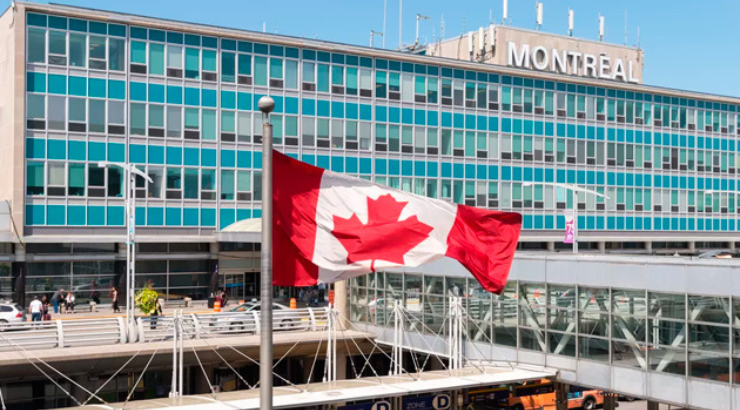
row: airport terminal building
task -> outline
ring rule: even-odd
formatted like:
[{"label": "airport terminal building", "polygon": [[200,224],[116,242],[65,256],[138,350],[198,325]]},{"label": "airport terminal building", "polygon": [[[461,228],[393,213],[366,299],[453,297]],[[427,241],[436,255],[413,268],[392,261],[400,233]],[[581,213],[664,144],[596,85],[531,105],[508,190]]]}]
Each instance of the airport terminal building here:
[{"label": "airport terminal building", "polygon": [[[435,198],[482,207],[521,212],[524,216],[521,251],[553,251],[570,248],[562,243],[566,211],[576,206],[582,252],[688,253],[717,248],[734,249],[740,209],[737,184],[739,99],[641,85],[643,50],[501,26],[491,27],[407,53],[57,5],[16,3],[0,19],[0,155],[5,171],[0,187],[5,213],[0,259],[0,295],[19,299],[65,287],[84,295],[98,291],[104,299],[111,285],[125,282],[125,229],[123,175],[118,167],[100,168],[99,161],[134,164],[153,179],[137,181],[137,286],[150,283],[169,298],[205,298],[217,286],[227,286],[237,298],[256,296],[259,281],[258,242],[219,242],[219,231],[241,220],[261,217],[261,117],[255,102],[264,94],[275,98],[274,143],[278,149],[311,164]],[[610,197],[574,196],[549,183],[575,184]]]}]

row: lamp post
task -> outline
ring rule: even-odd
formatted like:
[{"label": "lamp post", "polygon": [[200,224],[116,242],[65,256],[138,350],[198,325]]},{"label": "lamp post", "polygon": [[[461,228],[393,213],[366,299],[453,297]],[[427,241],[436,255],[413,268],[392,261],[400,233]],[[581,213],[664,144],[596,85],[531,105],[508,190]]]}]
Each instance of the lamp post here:
[{"label": "lamp post", "polygon": [[578,206],[578,192],[582,192],[588,194],[590,194],[607,199],[611,199],[609,197],[596,191],[587,189],[576,185],[560,183],[540,182],[524,182],[523,186],[532,186],[537,185],[557,187],[571,191],[573,196],[573,249],[574,254],[578,254],[578,227],[577,229],[578,222],[577,218]]},{"label": "lamp post", "polygon": [[272,175],[272,126],[269,121],[269,114],[273,111],[275,104],[274,100],[268,96],[262,96],[258,102],[258,106],[263,115],[262,160],[262,187],[263,191],[262,200],[261,273],[261,329],[260,334],[261,338],[260,351],[260,410],[269,410],[273,409],[272,395],[273,379],[272,375],[273,361],[272,306],[272,207],[273,182]]},{"label": "lamp post", "polygon": [[127,233],[126,246],[127,250],[126,273],[126,320],[130,330],[132,328],[135,315],[134,303],[135,281],[135,259],[136,255],[135,242],[135,211],[136,183],[135,179],[137,175],[152,183],[154,182],[148,175],[134,166],[133,164],[102,161],[97,165],[104,169],[111,167],[120,167],[124,172],[124,196],[126,203],[126,227]]}]

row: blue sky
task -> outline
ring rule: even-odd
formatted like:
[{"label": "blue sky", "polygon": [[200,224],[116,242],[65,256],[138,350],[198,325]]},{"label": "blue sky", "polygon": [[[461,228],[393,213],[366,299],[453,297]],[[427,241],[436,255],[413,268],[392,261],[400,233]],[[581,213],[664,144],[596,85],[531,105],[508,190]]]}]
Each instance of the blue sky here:
[{"label": "blue sky", "polygon": [[[544,0],[543,31],[564,34],[567,28],[567,9],[575,10],[575,36],[591,39],[597,39],[599,12],[606,17],[607,42],[624,44],[625,10],[628,16],[628,45],[636,45],[638,26],[640,30],[640,45],[645,51],[644,84],[727,95],[740,96],[740,76],[734,67],[740,66],[740,59],[736,39],[740,37],[740,25],[736,16],[740,15],[740,0],[691,1],[685,0]],[[362,45],[368,45],[370,29],[382,31],[384,0],[120,0],[54,0],[59,3],[193,22],[260,31],[265,23],[268,32]],[[421,23],[420,37],[430,40],[439,33],[440,23],[444,15],[446,39],[487,24],[492,10],[493,20],[500,23],[502,12],[502,0],[403,0],[403,42],[409,43],[414,41],[415,13],[431,16],[431,21]],[[534,28],[534,0],[509,0],[509,15],[514,27]],[[398,44],[398,0],[387,0],[386,48],[395,48]],[[0,0],[0,7],[5,8],[10,4],[10,0]]]}]

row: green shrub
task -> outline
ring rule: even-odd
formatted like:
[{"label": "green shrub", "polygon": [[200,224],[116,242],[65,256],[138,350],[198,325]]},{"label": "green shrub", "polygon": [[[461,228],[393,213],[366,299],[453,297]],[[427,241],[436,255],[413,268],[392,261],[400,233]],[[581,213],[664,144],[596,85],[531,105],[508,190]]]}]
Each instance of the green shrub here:
[{"label": "green shrub", "polygon": [[149,287],[147,287],[142,289],[135,294],[135,304],[142,314],[149,314],[154,313],[155,309],[158,299],[158,293]]}]

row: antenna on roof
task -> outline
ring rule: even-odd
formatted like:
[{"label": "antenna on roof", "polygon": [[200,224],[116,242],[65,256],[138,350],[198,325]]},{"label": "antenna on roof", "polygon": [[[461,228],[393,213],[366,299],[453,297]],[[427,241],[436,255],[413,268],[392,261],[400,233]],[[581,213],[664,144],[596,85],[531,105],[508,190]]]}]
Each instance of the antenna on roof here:
[{"label": "antenna on roof", "polygon": [[600,13],[599,15],[599,41],[603,41],[605,32],[605,18]]},{"label": "antenna on roof", "polygon": [[625,10],[624,30],[624,45],[626,46],[628,43],[628,13],[626,9]]},{"label": "antenna on roof", "polygon": [[568,15],[568,36],[572,36],[574,25],[574,10],[570,9],[569,8]]},{"label": "antenna on roof", "polygon": [[443,14],[441,17],[440,36],[440,41],[444,40],[445,36],[445,22]]},{"label": "antenna on roof", "polygon": [[503,0],[503,9],[502,20],[502,24],[505,24],[508,18],[508,0]]},{"label": "antenna on roof", "polygon": [[383,15],[383,21],[382,30],[383,34],[382,43],[382,48],[385,49],[385,38],[384,33],[386,33],[386,26],[387,6],[387,0],[384,0]]},{"label": "antenna on roof", "polygon": [[370,30],[370,48],[373,48],[374,45],[373,44],[374,36],[378,35],[382,37],[384,37],[384,33],[375,31],[376,30]]},{"label": "antenna on roof", "polygon": [[419,24],[420,20],[427,20],[431,19],[427,16],[416,13],[416,35],[415,39],[414,48],[416,48],[419,44]]},{"label": "antenna on roof", "polygon": [[539,31],[543,22],[543,5],[540,1],[536,2],[536,22],[537,30]]}]

